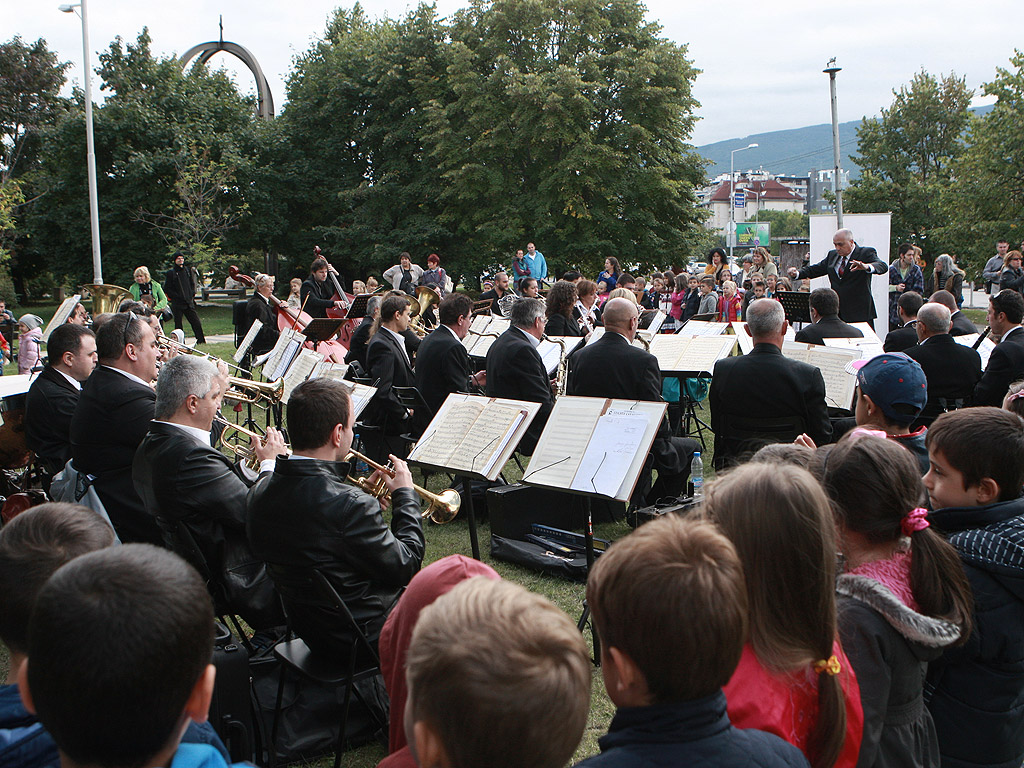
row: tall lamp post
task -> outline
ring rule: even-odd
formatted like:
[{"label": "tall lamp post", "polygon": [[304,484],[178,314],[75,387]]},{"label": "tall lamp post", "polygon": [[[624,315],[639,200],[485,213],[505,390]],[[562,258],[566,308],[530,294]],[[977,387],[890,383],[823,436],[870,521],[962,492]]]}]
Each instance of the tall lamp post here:
[{"label": "tall lamp post", "polygon": [[836,75],[842,69],[836,65],[836,60],[834,56],[828,63],[823,72],[828,74],[830,79],[830,91],[834,165],[833,176],[833,186],[836,202],[837,228],[843,229],[843,209],[840,171],[841,167],[836,85]]},{"label": "tall lamp post", "polygon": [[729,238],[729,258],[732,259],[735,239],[736,239],[734,185],[735,178],[734,171],[734,156],[736,152],[758,147],[758,143],[752,143],[744,147],[735,149],[730,152],[730,194],[729,205],[730,215]]},{"label": "tall lamp post", "polygon": [[94,279],[95,285],[103,284],[99,226],[98,201],[93,124],[91,86],[90,50],[87,9],[87,0],[81,0],[77,3],[60,5],[59,10],[66,13],[71,13],[78,7],[81,11],[80,16],[82,24],[84,77],[85,117],[86,127],[88,184]]}]

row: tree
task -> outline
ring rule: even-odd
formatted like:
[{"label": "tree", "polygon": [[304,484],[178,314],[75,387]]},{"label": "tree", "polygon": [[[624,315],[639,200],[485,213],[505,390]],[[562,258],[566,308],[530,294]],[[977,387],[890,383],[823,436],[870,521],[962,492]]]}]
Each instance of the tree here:
[{"label": "tree", "polygon": [[952,182],[953,164],[964,148],[964,134],[969,118],[969,106],[974,92],[966,86],[966,80],[951,73],[938,79],[924,71],[915,75],[909,86],[894,92],[895,98],[891,106],[883,110],[880,118],[864,119],[858,130],[861,176],[844,192],[848,210],[852,212],[892,211],[891,235],[893,247],[907,241],[917,244],[929,255],[948,248],[942,241],[935,242],[936,229],[944,223],[938,204],[940,194]]},{"label": "tree", "polygon": [[972,117],[967,135],[968,149],[954,162],[952,183],[943,193],[941,201],[948,222],[941,232],[944,241],[950,243],[952,251],[962,255],[978,271],[992,254],[996,240],[1005,239],[1016,245],[1024,236],[1024,107],[1024,53],[1018,50],[1010,60],[1011,68],[997,68],[995,80],[982,86],[983,93],[997,98],[994,108],[982,117]]}]

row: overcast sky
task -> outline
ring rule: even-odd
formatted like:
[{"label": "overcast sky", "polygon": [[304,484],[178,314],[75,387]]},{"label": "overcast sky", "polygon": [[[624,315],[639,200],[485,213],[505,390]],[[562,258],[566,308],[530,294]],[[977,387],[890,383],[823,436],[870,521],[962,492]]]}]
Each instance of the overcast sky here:
[{"label": "overcast sky", "polygon": [[[833,0],[780,0],[770,3],[708,1],[648,0],[648,19],[662,24],[664,36],[689,46],[690,58],[701,71],[695,86],[700,118],[691,140],[698,145],[755,133],[829,122],[828,77],[821,71],[833,55],[841,68],[838,93],[840,122],[876,114],[892,101],[892,90],[906,84],[921,67],[935,75],[956,71],[976,90],[1008,62],[1020,40],[1024,10],[1023,0]],[[155,54],[180,54],[196,44],[218,38],[218,15],[224,14],[224,39],[247,47],[259,61],[269,81],[278,112],[284,103],[284,80],[294,58],[323,32],[329,14],[339,4],[330,0],[277,1],[207,0],[89,0],[92,63],[117,35],[132,41],[144,26],[149,26]],[[43,36],[62,59],[72,61],[71,79],[81,84],[81,24],[76,16],[59,12],[60,0],[1,0],[0,40],[19,35],[28,42]],[[404,0],[364,0],[363,6],[370,15],[400,17],[415,4]],[[211,61],[237,73],[236,81],[244,91],[253,91],[248,70],[223,53]],[[465,3],[458,0],[437,0],[438,13],[446,16]]]}]

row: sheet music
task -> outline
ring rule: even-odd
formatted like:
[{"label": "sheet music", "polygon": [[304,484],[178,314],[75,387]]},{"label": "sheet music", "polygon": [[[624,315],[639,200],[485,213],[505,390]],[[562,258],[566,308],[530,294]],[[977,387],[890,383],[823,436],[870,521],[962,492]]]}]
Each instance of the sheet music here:
[{"label": "sheet music", "polygon": [[500,448],[507,439],[508,435],[525,416],[520,409],[493,404],[482,410],[458,447],[459,457],[455,467],[485,474],[492,467]]},{"label": "sheet music", "polygon": [[856,322],[850,324],[862,331],[864,335],[864,339],[880,345],[883,344],[882,340],[879,338],[871,324],[864,322]]},{"label": "sheet music", "polygon": [[645,330],[652,334],[657,334],[667,318],[667,314],[659,309],[655,314],[654,318]]},{"label": "sheet music", "polygon": [[715,362],[731,354],[737,342],[737,336],[710,336],[688,337],[677,334],[659,334],[652,340],[650,352],[658,358],[659,368],[662,372],[690,371],[709,372],[713,370]]},{"label": "sheet music", "polygon": [[724,333],[730,324],[723,322],[716,322],[688,320],[675,334],[685,337],[712,336],[718,336]]},{"label": "sheet music", "polygon": [[292,329],[287,329],[279,334],[278,340],[263,366],[263,371],[266,378],[274,380],[282,376],[297,353],[297,349],[302,346],[306,340],[305,336]]},{"label": "sheet music", "polygon": [[323,358],[318,353],[302,348],[299,352],[295,360],[284,375],[284,387],[281,402],[287,404],[291,393],[296,386],[307,380],[314,369]]},{"label": "sheet music", "polygon": [[[490,348],[498,337],[489,335],[477,337],[477,341],[469,351],[471,356],[479,358],[485,358]],[[487,325],[486,334],[496,334],[499,336],[511,327],[510,321],[505,318],[494,317],[492,321]]]},{"label": "sheet music", "polygon": [[821,371],[825,386],[825,397],[827,406],[845,409],[851,408],[857,378],[845,370],[851,361],[861,358],[860,350],[828,347],[798,343],[785,342],[782,351],[784,356],[813,365]]},{"label": "sheet music", "polygon": [[586,346],[589,346],[595,342],[603,336],[605,329],[603,326],[597,326],[586,341]]},{"label": "sheet music", "polygon": [[[748,354],[753,350],[754,344],[753,338],[746,331],[747,326],[746,322],[740,321],[733,321],[731,325],[735,333],[742,354]],[[789,324],[783,340],[795,342],[796,331],[792,325]]]},{"label": "sheet music", "polygon": [[342,381],[347,373],[349,366],[345,364],[334,363],[326,359],[321,359],[307,379],[325,378]]},{"label": "sheet music", "polygon": [[81,300],[81,294],[76,294],[65,299],[61,304],[47,325],[41,337],[41,341],[44,343],[48,342],[50,335],[54,329],[65,323]]},{"label": "sheet music", "polygon": [[570,487],[574,489],[614,497],[626,478],[635,456],[639,450],[648,422],[648,416],[644,411],[609,410],[599,418],[574,479]]},{"label": "sheet music", "polygon": [[484,403],[472,401],[466,401],[448,404],[447,400],[442,408],[444,419],[435,418],[431,424],[432,430],[419,440],[413,452],[417,460],[439,466],[448,466],[464,437],[472,431],[473,425],[484,409]]},{"label": "sheet music", "polygon": [[567,356],[572,352],[584,341],[584,337],[562,336],[554,336],[542,339],[537,349],[547,372],[549,376],[554,374],[558,366],[562,352],[562,348],[555,340],[562,340],[565,345],[565,355]]},{"label": "sheet music", "polygon": [[[979,346],[977,350],[981,359],[981,364],[982,370],[986,370],[990,356],[996,345],[990,337],[986,337]],[[980,334],[966,334],[968,335],[952,336],[953,339],[956,343],[973,348]]]},{"label": "sheet music", "polygon": [[869,338],[824,338],[824,346],[836,348],[842,348],[858,350],[861,354],[861,359],[868,360],[881,354],[885,354],[884,345]]},{"label": "sheet music", "polygon": [[[599,398],[566,397],[557,400],[546,427],[522,478],[546,486],[569,488],[585,453],[598,418],[604,409],[605,401]],[[557,429],[548,429],[557,423]]]},{"label": "sheet music", "polygon": [[239,345],[233,358],[236,363],[240,363],[249,349],[258,334],[263,327],[263,322],[257,318],[253,322],[248,331]]},{"label": "sheet music", "polygon": [[354,413],[354,419],[358,419],[377,392],[377,388],[362,384],[356,383],[348,383],[351,385],[350,398]]}]

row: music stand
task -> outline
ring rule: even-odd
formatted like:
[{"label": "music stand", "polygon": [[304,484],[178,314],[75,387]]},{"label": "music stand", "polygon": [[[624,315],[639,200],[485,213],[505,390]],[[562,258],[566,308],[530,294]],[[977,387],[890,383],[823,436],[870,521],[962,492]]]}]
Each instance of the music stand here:
[{"label": "music stand", "polygon": [[330,340],[337,335],[341,327],[346,321],[346,319],[325,318],[314,318],[307,324],[302,332],[306,339],[313,344],[313,349],[316,350],[317,345],[322,342]]},{"label": "music stand", "polygon": [[810,293],[797,291],[784,291],[778,292],[773,296],[783,305],[786,319],[791,323],[811,323],[809,303]]},{"label": "music stand", "polygon": [[472,307],[471,314],[474,315],[482,314],[486,312],[489,312],[493,301],[492,299],[486,299],[473,302]]},{"label": "music stand", "polygon": [[355,296],[350,305],[346,317],[348,319],[360,319],[366,316],[369,299],[371,298],[372,294],[359,294]]}]

